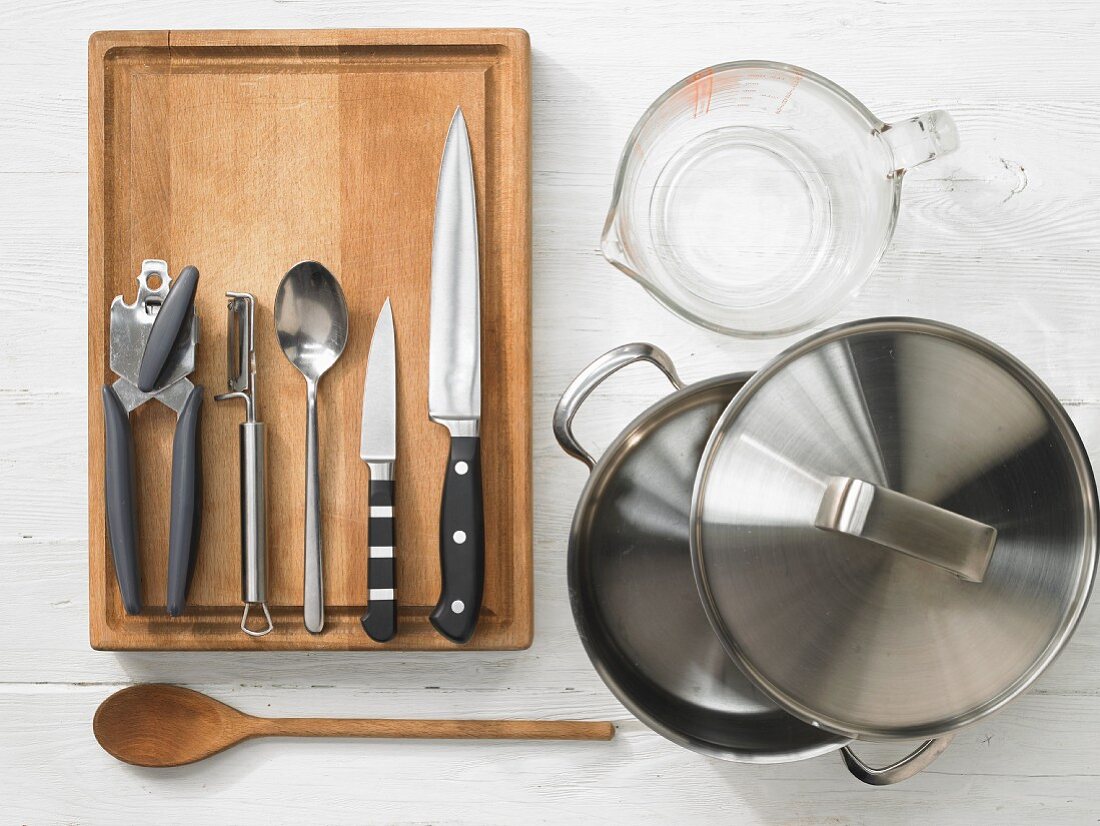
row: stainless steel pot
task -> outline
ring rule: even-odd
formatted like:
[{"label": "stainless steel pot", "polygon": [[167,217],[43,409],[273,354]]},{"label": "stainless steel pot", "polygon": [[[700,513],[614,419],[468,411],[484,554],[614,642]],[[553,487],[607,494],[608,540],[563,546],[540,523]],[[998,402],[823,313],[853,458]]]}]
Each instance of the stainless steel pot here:
[{"label": "stainless steel pot", "polygon": [[[709,624],[693,578],[689,535],[693,486],[708,438],[723,411],[749,378],[749,373],[723,376],[684,387],[667,355],[649,344],[629,344],[610,351],[587,367],[564,393],[554,414],[554,432],[563,450],[586,464],[592,471],[576,509],[569,545],[568,576],[571,605],[581,640],[598,673],[618,699],[646,725],[675,743],[709,756],[743,762],[773,763],[800,760],[841,749],[847,768],[863,782],[879,785],[898,782],[921,771],[945,749],[951,737],[930,740],[898,763],[879,769],[867,766],[851,751],[849,738],[806,723],[783,710],[754,686],[731,660]],[[652,363],[666,375],[677,390],[648,409],[626,427],[597,462],[573,437],[572,420],[587,397],[611,374],[639,360]]]}]

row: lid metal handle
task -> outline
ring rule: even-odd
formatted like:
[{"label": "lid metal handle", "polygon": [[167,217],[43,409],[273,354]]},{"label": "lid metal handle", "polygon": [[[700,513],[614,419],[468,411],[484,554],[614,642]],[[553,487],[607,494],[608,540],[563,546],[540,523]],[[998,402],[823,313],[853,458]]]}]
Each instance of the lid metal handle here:
[{"label": "lid metal handle", "polygon": [[848,477],[830,477],[815,520],[815,527],[864,539],[947,570],[966,581],[979,582],[983,580],[996,543],[997,531],[993,527],[901,493],[861,480]]}]

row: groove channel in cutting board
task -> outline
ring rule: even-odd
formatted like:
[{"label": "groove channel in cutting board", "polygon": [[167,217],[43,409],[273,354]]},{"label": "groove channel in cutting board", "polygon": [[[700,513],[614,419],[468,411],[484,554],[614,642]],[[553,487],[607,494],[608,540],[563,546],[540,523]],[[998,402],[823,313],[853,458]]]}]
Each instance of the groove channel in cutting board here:
[{"label": "groove channel in cutting board", "polygon": [[[90,191],[89,396],[90,621],[92,646],[108,649],[443,649],[455,647],[433,631],[426,618],[438,594],[438,506],[448,438],[426,417],[431,234],[439,156],[454,107],[462,105],[474,144],[482,250],[483,436],[486,510],[486,591],[480,627],[468,648],[524,648],[531,638],[529,139],[528,43],[525,33],[512,30],[369,30],[325,32],[132,32],[96,34],[90,47]],[[132,301],[141,260],[164,257],[173,274],[190,262],[202,271],[196,306],[203,323],[194,381],[207,387],[203,416],[203,531],[189,615],[172,620],[163,613],[173,413],[154,401],[133,414],[140,496],[139,528],[145,614],[131,618],[122,611],[107,543],[102,498],[103,448],[99,387],[112,380],[107,355],[109,302],[117,293]],[[304,474],[304,381],[282,356],[271,327],[275,288],[286,269],[306,257],[324,262],[340,280],[350,307],[350,336],[344,356],[322,381],[320,428],[327,623],[321,636],[305,632],[301,617]],[[400,624],[397,638],[381,647],[358,626],[366,591],[366,513],[368,470],[358,457],[362,381],[374,318],[386,295],[393,300],[399,363],[397,553]],[[268,592],[277,630],[258,640],[240,633],[237,430],[242,407],[211,400],[225,389],[225,290],[248,290],[257,296],[258,417],[268,425]]]}]

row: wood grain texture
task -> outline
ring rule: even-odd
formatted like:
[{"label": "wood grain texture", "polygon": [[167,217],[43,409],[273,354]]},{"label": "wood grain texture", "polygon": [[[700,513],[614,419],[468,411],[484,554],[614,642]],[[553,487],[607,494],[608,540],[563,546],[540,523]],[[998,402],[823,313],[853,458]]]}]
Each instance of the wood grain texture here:
[{"label": "wood grain texture", "polygon": [[[893,789],[868,789],[852,781],[834,755],[776,767],[723,763],[678,748],[634,721],[603,686],[575,635],[565,578],[565,542],[585,470],[558,450],[549,429],[553,403],[568,381],[597,354],[629,340],[650,340],[669,351],[687,381],[758,366],[793,340],[739,341],[694,328],[670,315],[600,258],[597,246],[619,152],[638,116],[669,84],[707,65],[731,59],[769,58],[801,64],[836,80],[888,120],[942,106],[956,118],[963,143],[956,154],[908,174],[897,233],[877,272],[858,297],[830,322],[888,313],[921,315],[967,326],[1012,351],[1037,372],[1066,404],[1093,457],[1100,454],[1099,248],[1100,178],[1087,162],[1100,138],[1094,79],[1100,64],[1100,21],[1094,2],[1021,0],[882,2],[871,0],[632,0],[504,0],[188,0],[46,0],[0,7],[0,180],[11,197],[0,199],[0,297],[7,311],[0,335],[0,582],[0,786],[5,820],[39,824],[149,822],[190,826],[265,819],[278,823],[607,824],[1092,824],[1100,807],[1100,611],[1091,605],[1069,646],[1027,696],[960,735],[930,771]],[[99,653],[88,648],[86,116],[87,35],[101,28],[355,27],[362,26],[523,26],[532,34],[534,597],[537,633],[529,651],[475,652],[455,657],[422,652]],[[514,717],[615,719],[619,730],[610,744],[256,741],[194,766],[153,772],[121,766],[95,743],[89,724],[98,702],[122,685],[151,679],[185,683],[253,714],[395,717]],[[578,418],[578,434],[595,452],[667,387],[655,372],[640,365],[611,380]],[[898,756],[901,744],[860,749],[882,763]],[[64,298],[44,313],[43,284]]]},{"label": "wood grain texture", "polygon": [[[518,30],[260,31],[100,32],[90,38],[89,399],[90,626],[93,647],[104,649],[454,649],[426,619],[439,594],[438,511],[449,439],[426,415],[431,243],[437,173],[443,138],[456,105],[465,111],[474,147],[482,257],[483,417],[486,517],[486,588],[480,621],[470,648],[525,648],[531,641],[530,381],[527,34]],[[238,475],[235,449],[240,409],[210,403],[203,412],[203,528],[188,613],[173,620],[164,611],[173,411],[152,403],[133,412],[144,613],[129,617],[121,608],[104,526],[102,417],[96,400],[101,384],[114,380],[107,361],[108,305],[116,293],[131,301],[136,274],[145,258],[164,258],[173,272],[194,263],[203,275],[195,304],[203,325],[193,380],[218,393],[225,385],[225,291],[256,294],[257,409],[268,430],[268,595],[276,630],[259,640],[239,632]],[[305,385],[279,351],[272,320],[273,293],[284,272],[303,258],[320,260],[338,275],[349,304],[351,336],[345,354],[320,385],[320,427],[326,626],[319,636],[306,631],[301,620]],[[367,468],[358,458],[362,381],[374,317],[388,295],[392,301],[399,344],[397,510],[401,515],[398,634],[384,645],[365,636],[358,620],[366,601]]]}]

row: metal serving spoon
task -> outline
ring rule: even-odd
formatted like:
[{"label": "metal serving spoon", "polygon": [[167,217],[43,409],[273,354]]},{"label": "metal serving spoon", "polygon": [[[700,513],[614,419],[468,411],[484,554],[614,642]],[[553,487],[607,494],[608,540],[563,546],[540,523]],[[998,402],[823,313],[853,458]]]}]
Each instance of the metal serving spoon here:
[{"label": "metal serving spoon", "polygon": [[305,377],[307,384],[307,417],[304,593],[303,604],[305,627],[316,634],[322,630],[324,622],[321,515],[319,481],[317,395],[320,378],[337,360],[344,350],[348,333],[348,313],[344,295],[336,278],[322,265],[313,261],[305,261],[296,265],[284,276],[277,291],[274,311],[275,327],[279,342],[286,357]]},{"label": "metal serving spoon", "polygon": [[104,700],[95,713],[92,729],[99,744],[116,759],[138,766],[167,767],[197,762],[251,738],[272,736],[343,737],[441,739],[498,739],[611,740],[615,727],[609,722],[509,720],[396,720],[374,719],[276,718],[252,717],[194,690],[163,684],[144,684],[124,688]]}]

